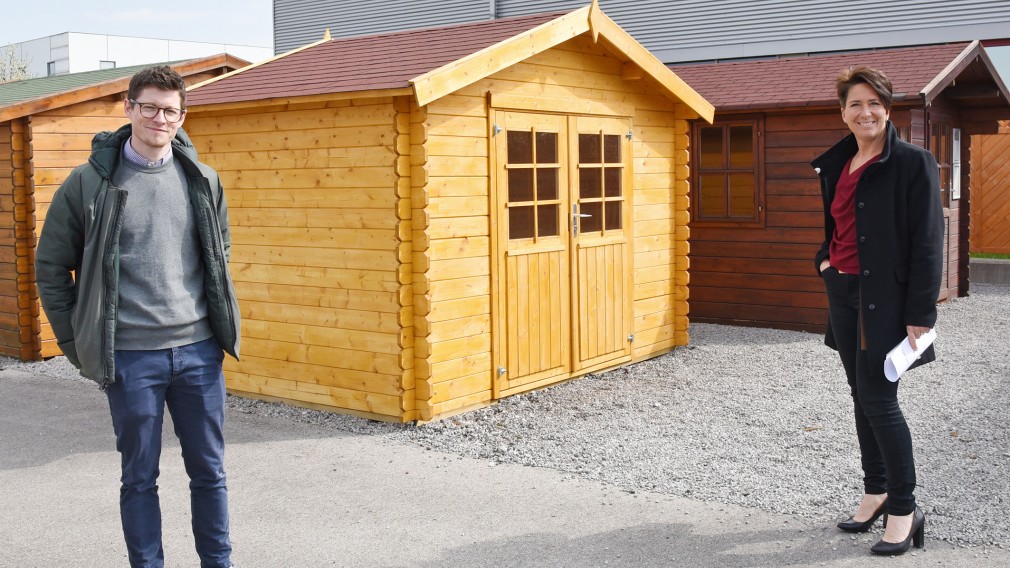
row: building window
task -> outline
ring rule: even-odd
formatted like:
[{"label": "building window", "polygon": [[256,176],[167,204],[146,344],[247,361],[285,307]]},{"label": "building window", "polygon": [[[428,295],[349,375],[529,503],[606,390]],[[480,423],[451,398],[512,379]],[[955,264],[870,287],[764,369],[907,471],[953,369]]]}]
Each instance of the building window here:
[{"label": "building window", "polygon": [[54,76],[56,73],[56,63],[55,61],[51,61],[47,63],[47,76]]},{"label": "building window", "polygon": [[100,60],[99,65],[99,70],[110,69],[116,69],[116,61]]},{"label": "building window", "polygon": [[943,207],[948,208],[950,204],[950,196],[952,185],[953,140],[949,123],[938,121],[931,121],[931,127],[929,148],[938,163],[940,187]]},{"label": "building window", "polygon": [[693,219],[701,222],[758,223],[762,219],[761,160],[761,120],[755,118],[720,121],[712,125],[698,123],[694,125],[694,145],[692,155],[694,165],[692,169]]}]

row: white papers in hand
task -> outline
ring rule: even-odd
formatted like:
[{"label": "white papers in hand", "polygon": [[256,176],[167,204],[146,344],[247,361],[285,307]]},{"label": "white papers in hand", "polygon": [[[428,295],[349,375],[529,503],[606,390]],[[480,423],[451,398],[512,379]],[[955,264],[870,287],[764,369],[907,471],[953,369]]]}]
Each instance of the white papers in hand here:
[{"label": "white papers in hand", "polygon": [[907,337],[890,351],[887,355],[884,362],[884,370],[886,378],[892,382],[896,382],[901,375],[909,368],[934,341],[936,337],[936,333],[935,329],[931,329],[916,340],[917,349],[913,350]]}]

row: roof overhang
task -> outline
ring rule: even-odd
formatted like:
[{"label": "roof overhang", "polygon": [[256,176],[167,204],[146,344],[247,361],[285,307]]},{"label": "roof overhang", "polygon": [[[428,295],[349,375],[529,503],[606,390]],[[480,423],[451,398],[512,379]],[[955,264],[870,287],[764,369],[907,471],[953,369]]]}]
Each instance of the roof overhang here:
[{"label": "roof overhang", "polygon": [[[978,40],[972,42],[935,77],[919,93],[924,103],[928,106],[942,93],[951,98],[964,100],[973,99],[990,104],[997,104],[1010,105],[1010,93],[988,55]],[[976,63],[987,71],[992,84],[966,83],[958,84],[958,80],[967,69]]]},{"label": "roof overhang", "polygon": [[715,108],[599,9],[597,2],[593,0],[592,4],[574,11],[513,37],[418,76],[410,80],[418,105],[423,106],[466,86],[576,37],[590,32],[595,43],[602,37],[605,41],[605,46],[625,60],[634,64],[658,84],[667,96],[685,104],[702,119],[712,123]]},{"label": "roof overhang", "polygon": [[[19,102],[0,109],[0,122],[7,121],[119,93],[127,90],[131,77],[126,76],[55,93],[51,93],[44,96]],[[246,60],[227,54],[216,55],[169,64],[174,70],[184,77],[221,68],[239,69],[250,64]]]}]

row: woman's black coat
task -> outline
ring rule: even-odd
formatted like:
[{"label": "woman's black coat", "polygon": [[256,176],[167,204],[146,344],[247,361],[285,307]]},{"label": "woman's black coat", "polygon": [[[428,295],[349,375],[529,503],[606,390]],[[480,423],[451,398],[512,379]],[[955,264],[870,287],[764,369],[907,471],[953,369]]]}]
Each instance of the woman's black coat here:
[{"label": "woman's black coat", "polygon": [[[883,377],[883,363],[887,353],[907,335],[906,325],[933,327],[937,318],[936,306],[941,282],[943,263],[944,222],[937,164],[931,152],[898,139],[895,127],[889,120],[884,149],[878,161],[867,167],[857,184],[855,196],[857,241],[860,275],[861,305],[871,373]],[[829,244],[836,226],[830,210],[837,182],[846,163],[857,151],[855,136],[851,134],[811,162],[820,175],[824,212],[825,240],[815,258],[815,268],[829,256]],[[933,361],[935,356],[932,345],[913,366]],[[837,350],[829,321],[824,343]]]}]

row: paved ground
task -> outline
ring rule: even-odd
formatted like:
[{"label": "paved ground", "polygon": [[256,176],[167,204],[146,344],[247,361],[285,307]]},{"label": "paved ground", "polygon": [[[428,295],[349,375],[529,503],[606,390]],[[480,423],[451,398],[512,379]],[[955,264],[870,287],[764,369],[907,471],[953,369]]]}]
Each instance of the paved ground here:
[{"label": "paved ground", "polygon": [[[830,519],[819,523],[760,511],[647,493],[630,493],[549,470],[491,463],[428,451],[418,447],[271,418],[229,413],[227,431],[234,559],[239,568],[320,567],[471,567],[632,566],[734,567],[827,566],[832,567],[891,566],[1010,567],[1010,552],[998,547],[959,548],[927,538],[927,549],[895,559],[872,559],[867,550],[881,530],[854,537],[837,531]],[[118,517],[118,463],[104,396],[91,384],[3,370],[0,379],[0,567],[116,567],[127,566]],[[161,486],[167,567],[198,567],[188,526],[188,497],[177,444],[169,436],[162,462]]]}]

